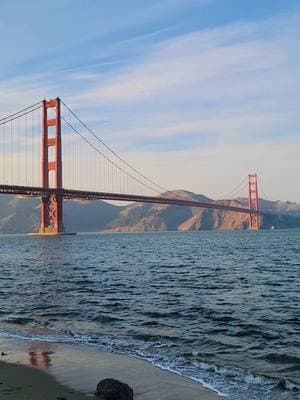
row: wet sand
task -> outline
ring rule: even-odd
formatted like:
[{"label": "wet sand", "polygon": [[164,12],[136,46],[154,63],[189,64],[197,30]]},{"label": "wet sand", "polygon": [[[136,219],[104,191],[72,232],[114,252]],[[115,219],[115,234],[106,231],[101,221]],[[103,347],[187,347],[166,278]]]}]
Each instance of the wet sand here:
[{"label": "wet sand", "polygon": [[129,384],[134,389],[134,398],[138,400],[212,400],[225,399],[211,390],[206,389],[198,383],[191,380],[153,366],[149,363],[137,358],[103,352],[93,347],[30,341],[0,338],[0,352],[4,351],[6,355],[0,359],[7,362],[0,362],[0,399],[23,400],[27,399],[36,400],[54,400],[61,397],[70,400],[88,399],[94,392],[97,384],[101,379],[113,377]]}]

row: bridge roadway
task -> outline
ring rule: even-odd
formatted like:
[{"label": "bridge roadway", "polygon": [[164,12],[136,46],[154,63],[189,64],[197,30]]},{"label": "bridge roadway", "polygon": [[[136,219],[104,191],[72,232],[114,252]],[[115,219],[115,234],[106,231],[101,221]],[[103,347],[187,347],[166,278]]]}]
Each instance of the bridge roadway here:
[{"label": "bridge roadway", "polygon": [[[214,202],[202,202],[173,197],[161,196],[146,196],[134,195],[115,193],[99,192],[64,189],[62,189],[21,186],[7,185],[0,185],[0,194],[20,195],[34,197],[45,197],[52,194],[60,195],[66,199],[100,200],[113,200],[131,202],[140,202],[162,204],[170,204],[183,206],[204,208],[217,209],[242,213],[249,214],[250,212],[248,208],[232,206]],[[258,214],[266,214],[262,212],[258,212]]]}]

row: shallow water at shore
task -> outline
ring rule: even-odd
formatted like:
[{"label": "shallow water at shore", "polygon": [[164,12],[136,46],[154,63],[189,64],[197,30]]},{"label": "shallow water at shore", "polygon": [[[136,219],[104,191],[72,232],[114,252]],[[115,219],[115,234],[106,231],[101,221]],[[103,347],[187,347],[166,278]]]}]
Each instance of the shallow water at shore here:
[{"label": "shallow water at shore", "polygon": [[[300,383],[300,322],[299,317],[300,231],[251,232],[207,232],[100,235],[79,235],[75,237],[55,237],[51,238],[16,236],[1,236],[0,322],[0,335],[86,344],[115,352],[138,355],[156,364],[190,377],[229,395],[230,399],[300,399],[300,394],[296,390]],[[287,390],[280,389],[277,382],[280,378],[285,379]]]}]

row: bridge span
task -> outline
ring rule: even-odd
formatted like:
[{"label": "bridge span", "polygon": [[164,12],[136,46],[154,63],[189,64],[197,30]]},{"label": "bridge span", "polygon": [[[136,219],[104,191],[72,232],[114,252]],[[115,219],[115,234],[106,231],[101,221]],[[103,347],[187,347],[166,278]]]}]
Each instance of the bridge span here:
[{"label": "bridge span", "polygon": [[39,234],[58,234],[64,232],[63,217],[63,199],[75,199],[117,201],[168,204],[191,207],[197,207],[222,210],[249,214],[249,229],[260,229],[260,217],[263,213],[259,209],[258,186],[257,174],[248,174],[248,182],[242,181],[247,185],[249,202],[248,207],[242,207],[229,205],[223,200],[207,202],[186,199],[177,195],[169,195],[168,190],[144,175],[122,158],[106,144],[59,98],[48,100],[43,100],[10,115],[0,119],[0,193],[4,194],[41,197],[41,220]]},{"label": "bridge span", "polygon": [[[6,185],[0,185],[0,193],[4,194],[19,195],[35,197],[47,197],[52,195],[59,196],[65,199],[99,200],[113,201],[136,202],[176,205],[182,206],[203,208],[216,209],[249,214],[250,212],[249,208],[231,206],[216,202],[203,202],[184,199],[179,197],[157,196],[145,196],[116,193],[85,191],[66,189],[61,189],[37,187],[16,186]],[[260,215],[264,212],[258,211]]]}]

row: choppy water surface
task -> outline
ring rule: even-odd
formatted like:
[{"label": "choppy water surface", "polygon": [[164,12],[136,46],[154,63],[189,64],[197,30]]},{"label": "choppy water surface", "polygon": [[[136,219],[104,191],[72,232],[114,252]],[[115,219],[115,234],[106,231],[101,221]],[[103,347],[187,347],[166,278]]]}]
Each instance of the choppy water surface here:
[{"label": "choppy water surface", "polygon": [[[299,307],[300,283],[300,231],[156,233],[101,235],[84,235],[50,238],[18,236],[0,236],[0,335],[35,337],[47,340],[87,343],[112,351],[138,355],[156,364],[193,378],[228,395],[229,399],[299,399],[300,373],[300,316]],[[278,383],[278,378],[284,378],[285,382]]]}]

